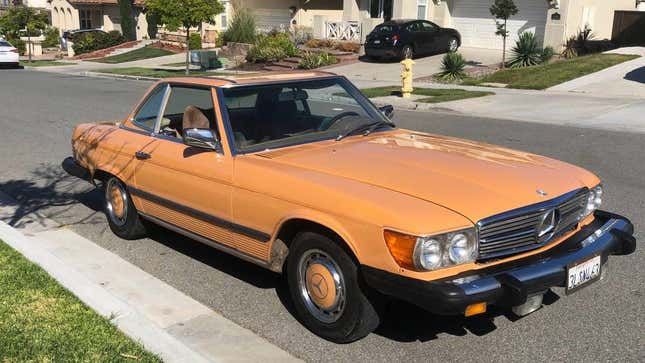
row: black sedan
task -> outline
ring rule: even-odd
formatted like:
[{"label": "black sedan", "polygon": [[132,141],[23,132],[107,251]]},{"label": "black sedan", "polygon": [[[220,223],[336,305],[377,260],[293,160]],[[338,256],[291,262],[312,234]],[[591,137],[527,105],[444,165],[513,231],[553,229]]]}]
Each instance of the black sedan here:
[{"label": "black sedan", "polygon": [[448,28],[443,28],[431,22],[424,20],[409,20],[402,19],[387,21],[375,27],[373,31],[368,34],[366,38],[365,49],[366,56],[373,59],[384,58],[413,58],[418,55],[439,53],[456,51],[461,44],[461,36],[457,30]]}]

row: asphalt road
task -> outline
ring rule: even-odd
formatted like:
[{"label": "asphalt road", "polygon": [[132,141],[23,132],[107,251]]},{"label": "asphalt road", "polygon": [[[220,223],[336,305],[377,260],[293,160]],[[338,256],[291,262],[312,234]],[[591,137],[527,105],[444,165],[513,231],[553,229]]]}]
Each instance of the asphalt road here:
[{"label": "asphalt road", "polygon": [[24,70],[0,72],[0,190],[22,201],[16,223],[21,215],[36,211],[56,220],[163,280],[237,323],[254,331],[296,356],[314,361],[645,361],[644,261],[645,251],[640,241],[644,235],[645,183],[645,134],[632,134],[470,117],[447,113],[398,112],[396,118],[400,126],[485,141],[543,154],[577,164],[596,172],[605,182],[605,208],[629,216],[636,225],[640,247],[634,255],[610,260],[607,278],[569,297],[561,291],[549,294],[544,308],[519,320],[498,311],[472,319],[439,317],[402,302],[391,303],[385,322],[375,333],[356,343],[338,346],[316,337],[300,325],[291,314],[288,295],[279,276],[159,228],[151,239],[124,241],[112,235],[100,210],[103,197],[88,184],[66,177],[59,164],[70,153],[69,137],[73,126],[84,121],[114,120],[124,117],[149,84],[141,82],[95,79]]}]

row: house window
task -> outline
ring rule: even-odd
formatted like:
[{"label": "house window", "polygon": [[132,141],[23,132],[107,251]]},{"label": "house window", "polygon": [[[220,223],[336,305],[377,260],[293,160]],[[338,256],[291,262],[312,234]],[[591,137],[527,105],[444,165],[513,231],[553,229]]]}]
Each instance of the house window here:
[{"label": "house window", "polygon": [[223,4],[224,9],[223,13],[220,16],[220,26],[222,29],[226,29],[228,25],[228,17],[229,5],[229,1],[221,1],[222,6]]},{"label": "house window", "polygon": [[383,18],[386,20],[391,20],[393,12],[393,0],[370,0],[370,18]]},{"label": "house window", "polygon": [[417,18],[423,20],[427,19],[427,8],[428,0],[417,0]]},{"label": "house window", "polygon": [[80,29],[92,29],[92,14],[91,10],[87,9],[80,9],[79,12],[80,25]]}]

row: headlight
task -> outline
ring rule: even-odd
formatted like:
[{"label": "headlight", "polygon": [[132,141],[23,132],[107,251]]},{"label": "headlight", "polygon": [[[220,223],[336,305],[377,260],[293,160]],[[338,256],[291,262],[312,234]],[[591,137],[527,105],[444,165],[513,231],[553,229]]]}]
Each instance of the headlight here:
[{"label": "headlight", "polygon": [[477,245],[476,233],[474,227],[469,229],[428,236],[423,236],[419,237],[388,230],[384,231],[384,235],[387,246],[395,260],[401,267],[422,271],[423,270],[432,270],[475,261],[477,254]]},{"label": "headlight", "polygon": [[603,190],[601,184],[589,190],[588,196],[585,208],[581,217],[582,220],[591,214],[597,209],[601,206],[602,202]]}]

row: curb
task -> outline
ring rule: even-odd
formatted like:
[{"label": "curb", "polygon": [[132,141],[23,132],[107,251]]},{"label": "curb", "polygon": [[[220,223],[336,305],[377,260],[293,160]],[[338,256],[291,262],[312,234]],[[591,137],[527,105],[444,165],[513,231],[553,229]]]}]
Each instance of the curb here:
[{"label": "curb", "polygon": [[[0,239],[34,263],[41,267],[60,284],[79,298],[82,302],[115,325],[121,331],[167,362],[294,362],[299,360],[246,328],[241,327],[176,289],[101,247],[66,228],[60,228],[56,222],[50,220],[34,229],[20,231],[0,220]],[[0,191],[0,219],[6,219],[16,202]],[[34,216],[39,220],[47,218]]]},{"label": "curb", "polygon": [[135,76],[115,74],[102,73],[98,72],[84,71],[80,73],[81,76],[110,79],[125,80],[147,81],[152,82],[157,81],[162,78],[140,76]]}]

